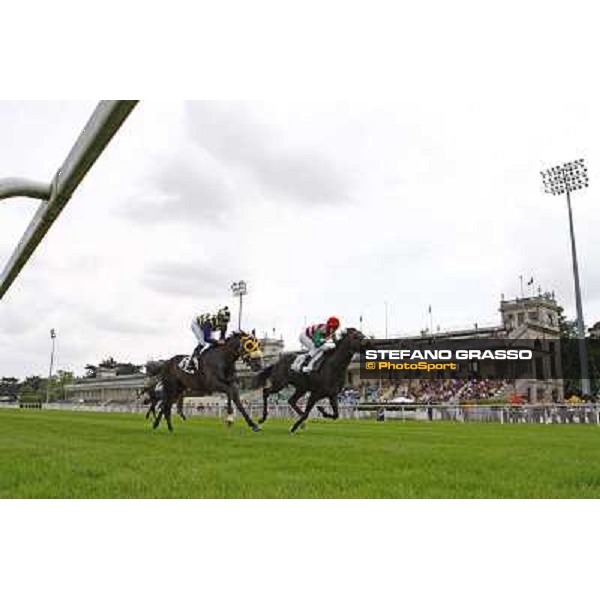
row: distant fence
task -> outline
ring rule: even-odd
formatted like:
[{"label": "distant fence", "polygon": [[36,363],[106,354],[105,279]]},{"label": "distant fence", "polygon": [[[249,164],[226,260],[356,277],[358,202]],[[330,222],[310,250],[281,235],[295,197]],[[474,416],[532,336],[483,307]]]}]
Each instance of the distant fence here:
[{"label": "distant fence", "polygon": [[600,406],[593,404],[578,405],[536,404],[530,404],[517,406],[499,405],[438,405],[388,405],[382,404],[366,405],[358,405],[357,410],[369,414],[371,418],[382,420],[394,419],[403,420],[473,422],[494,422],[502,424],[516,424],[520,423],[539,424],[587,424],[600,425]]},{"label": "distant fence", "polygon": [[42,401],[34,400],[36,401],[25,401],[4,401],[0,402],[0,408],[11,408],[32,409],[41,410],[44,406]]},{"label": "distant fence", "polygon": [[[600,426],[600,406],[595,404],[569,405],[562,404],[542,405],[529,404],[520,406],[496,405],[469,405],[443,404],[437,405],[415,404],[398,405],[373,403],[354,406],[342,406],[339,411],[341,419],[421,421],[488,422],[504,424],[588,424]],[[42,404],[43,410],[65,410],[83,412],[118,413],[145,413],[149,407],[139,403],[94,405],[82,403],[59,403]],[[188,405],[183,409],[187,417],[224,417],[226,413],[226,406]],[[270,418],[291,419],[296,417],[296,413],[286,404],[276,404],[268,407]],[[245,405],[253,418],[262,415],[262,403],[253,403]],[[19,408],[18,403],[0,403],[0,408]],[[314,410],[311,417],[322,418],[319,412]],[[331,409],[324,403],[327,411]]]},{"label": "distant fence", "polygon": [[46,410],[62,410],[82,412],[120,413],[145,413],[148,409],[148,405],[145,406],[140,403],[120,404],[103,404],[95,405],[93,404],[79,403],[57,402],[55,403],[44,404],[43,408]]},{"label": "distant fence", "polygon": [[[47,410],[61,410],[81,412],[114,413],[132,413],[145,414],[149,407],[140,403],[118,404],[102,404],[57,402],[35,406]],[[222,417],[227,414],[226,405],[195,405],[185,404],[184,409],[185,415],[189,417],[201,416],[212,417]],[[297,414],[286,404],[282,405],[269,405],[269,418],[294,418]],[[350,419],[361,418],[355,407],[341,407],[339,412],[342,419]],[[245,407],[253,418],[262,415],[262,403],[245,404]],[[19,403],[0,403],[1,408],[19,408]],[[320,417],[320,413],[315,410],[313,416]]]}]

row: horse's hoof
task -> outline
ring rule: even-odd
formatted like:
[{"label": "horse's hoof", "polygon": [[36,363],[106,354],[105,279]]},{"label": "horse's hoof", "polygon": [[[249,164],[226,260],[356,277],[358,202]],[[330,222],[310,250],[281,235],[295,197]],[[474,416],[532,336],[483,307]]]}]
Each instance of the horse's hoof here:
[{"label": "horse's hoof", "polygon": [[261,432],[262,430],[260,426],[256,425],[255,424],[252,428],[252,431],[255,432]]},{"label": "horse's hoof", "polygon": [[258,420],[258,424],[262,424],[261,425],[265,423],[266,419],[267,418],[261,418]]}]

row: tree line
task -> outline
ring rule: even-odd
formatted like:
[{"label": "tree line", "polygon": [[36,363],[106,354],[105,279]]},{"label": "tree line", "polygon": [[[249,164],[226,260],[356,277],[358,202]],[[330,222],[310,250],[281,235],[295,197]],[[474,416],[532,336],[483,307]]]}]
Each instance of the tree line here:
[{"label": "tree line", "polygon": [[[34,375],[28,376],[21,380],[15,377],[7,376],[0,377],[0,401],[40,402],[48,399],[55,402],[66,398],[65,387],[75,381],[74,372],[59,370],[51,378]],[[118,362],[113,357],[109,357],[96,364],[86,364],[84,378],[91,379],[98,377],[99,372],[103,370],[111,370],[117,376],[137,374],[142,372],[144,365],[138,365],[128,362]]]}]

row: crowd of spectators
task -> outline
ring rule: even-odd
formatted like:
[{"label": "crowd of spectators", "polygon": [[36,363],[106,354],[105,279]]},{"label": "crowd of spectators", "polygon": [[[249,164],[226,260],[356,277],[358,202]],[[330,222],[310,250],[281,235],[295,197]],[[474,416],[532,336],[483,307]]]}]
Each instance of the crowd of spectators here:
[{"label": "crowd of spectators", "polygon": [[390,383],[386,386],[368,386],[361,391],[345,390],[340,397],[356,403],[362,398],[369,402],[389,403],[408,402],[423,404],[434,404],[473,403],[486,401],[497,397],[507,384],[505,380],[490,380],[439,379],[437,380],[414,380]]},{"label": "crowd of spectators", "polygon": [[407,389],[408,397],[416,402],[423,403],[453,403],[458,401],[462,388],[465,384],[465,380],[453,379],[444,379],[440,380],[427,380],[415,381],[413,386]]},{"label": "crowd of spectators", "polygon": [[465,384],[461,389],[459,395],[459,402],[475,402],[493,399],[505,386],[506,382],[503,380],[495,380],[483,379],[481,380],[471,380],[464,382]]}]

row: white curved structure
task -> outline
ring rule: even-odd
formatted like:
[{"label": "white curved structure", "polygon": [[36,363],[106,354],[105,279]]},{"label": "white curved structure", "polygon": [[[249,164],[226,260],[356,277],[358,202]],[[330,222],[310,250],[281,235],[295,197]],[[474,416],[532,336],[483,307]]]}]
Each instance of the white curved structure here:
[{"label": "white curved structure", "polygon": [[98,105],[72,149],[50,184],[15,178],[0,179],[0,201],[12,197],[30,197],[43,200],[0,276],[0,299],[4,296],[51,226],[70,199],[79,184],[134,108],[138,101],[101,101]]}]

